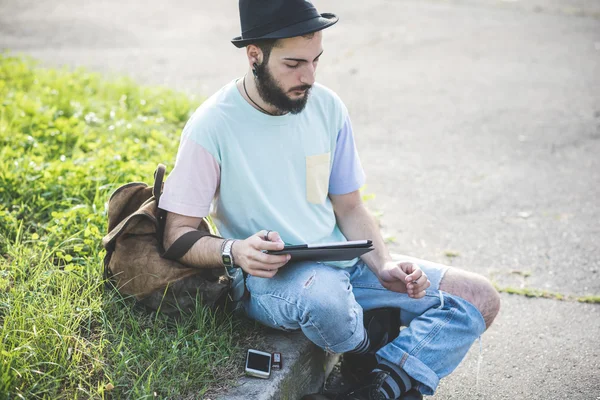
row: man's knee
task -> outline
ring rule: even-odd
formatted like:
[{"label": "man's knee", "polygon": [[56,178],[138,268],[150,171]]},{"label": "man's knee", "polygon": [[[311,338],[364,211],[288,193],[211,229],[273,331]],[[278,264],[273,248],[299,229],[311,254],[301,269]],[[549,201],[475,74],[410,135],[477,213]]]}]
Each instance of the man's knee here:
[{"label": "man's knee", "polygon": [[324,266],[315,266],[315,268],[305,268],[297,273],[279,274],[273,279],[256,278],[250,277],[248,281],[251,300],[249,310],[252,317],[272,327],[287,329],[301,328],[305,335],[318,346],[335,353],[340,353],[354,349],[363,338],[362,310],[354,298],[348,275],[342,271]]},{"label": "man's knee", "polygon": [[482,276],[474,273],[455,268],[451,268],[446,273],[440,285],[440,290],[462,298],[475,306],[481,313],[486,325],[486,330],[496,318],[500,308],[500,296],[489,280]]},{"label": "man's knee", "polygon": [[248,289],[252,295],[262,297],[262,301],[266,307],[277,310],[280,315],[285,315],[294,319],[301,324],[309,323],[308,319],[319,320],[322,324],[325,320],[332,324],[336,322],[346,324],[354,322],[358,305],[355,300],[348,276],[336,268],[320,265],[314,268],[306,268],[299,274],[278,275],[272,279],[250,277],[248,281]]},{"label": "man's knee", "polygon": [[326,314],[335,314],[355,308],[357,306],[348,277],[332,269],[320,269],[314,271],[310,276],[305,279],[300,290],[303,302],[315,312],[321,311]]}]

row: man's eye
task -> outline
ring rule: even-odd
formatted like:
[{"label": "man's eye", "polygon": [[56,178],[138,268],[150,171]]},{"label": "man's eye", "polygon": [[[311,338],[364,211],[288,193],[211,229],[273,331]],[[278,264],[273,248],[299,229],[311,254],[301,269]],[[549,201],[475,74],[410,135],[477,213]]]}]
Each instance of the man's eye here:
[{"label": "man's eye", "polygon": [[288,67],[292,69],[294,69],[298,68],[299,64],[300,63],[292,65],[286,64],[287,68]]}]

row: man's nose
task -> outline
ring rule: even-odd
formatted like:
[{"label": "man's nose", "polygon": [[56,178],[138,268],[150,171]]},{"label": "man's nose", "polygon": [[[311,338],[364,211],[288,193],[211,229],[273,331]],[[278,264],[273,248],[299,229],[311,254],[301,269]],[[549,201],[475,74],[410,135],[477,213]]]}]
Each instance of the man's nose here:
[{"label": "man's nose", "polygon": [[308,85],[312,86],[314,84],[316,76],[316,65],[314,64],[307,64],[307,67],[303,69],[303,71],[302,75],[300,79],[302,83]]}]

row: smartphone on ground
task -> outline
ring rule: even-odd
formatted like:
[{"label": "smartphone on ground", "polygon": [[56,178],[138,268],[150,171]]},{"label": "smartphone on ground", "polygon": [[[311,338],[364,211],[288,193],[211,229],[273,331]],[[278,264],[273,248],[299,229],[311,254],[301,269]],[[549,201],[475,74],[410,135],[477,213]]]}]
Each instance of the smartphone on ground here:
[{"label": "smartphone on ground", "polygon": [[271,354],[269,353],[252,349],[248,349],[246,361],[245,371],[247,375],[265,379],[267,379],[270,377],[271,369]]}]

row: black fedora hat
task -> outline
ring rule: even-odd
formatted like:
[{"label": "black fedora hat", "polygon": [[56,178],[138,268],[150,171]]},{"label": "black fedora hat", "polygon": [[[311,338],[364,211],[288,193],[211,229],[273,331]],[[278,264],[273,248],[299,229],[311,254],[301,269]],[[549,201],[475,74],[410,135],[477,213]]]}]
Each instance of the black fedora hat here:
[{"label": "black fedora hat", "polygon": [[309,0],[239,0],[239,9],[242,35],[231,40],[236,47],[240,48],[262,39],[278,39],[299,36],[321,30],[334,24],[338,21],[338,17],[330,13],[320,14]]}]

